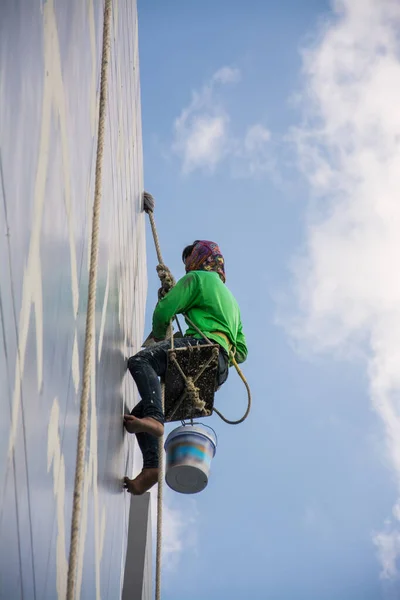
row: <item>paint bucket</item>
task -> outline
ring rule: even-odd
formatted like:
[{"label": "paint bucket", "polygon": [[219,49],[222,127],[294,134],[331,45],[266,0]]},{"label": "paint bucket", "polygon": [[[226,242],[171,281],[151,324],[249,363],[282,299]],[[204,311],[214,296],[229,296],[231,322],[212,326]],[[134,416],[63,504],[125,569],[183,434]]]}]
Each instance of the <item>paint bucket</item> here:
[{"label": "paint bucket", "polygon": [[200,424],[181,426],[173,430],[168,436],[164,446],[166,453],[166,471],[165,480],[169,487],[175,491],[186,494],[193,494],[201,491],[207,486],[211,463],[216,451],[217,441],[216,436],[212,429],[209,430]]}]

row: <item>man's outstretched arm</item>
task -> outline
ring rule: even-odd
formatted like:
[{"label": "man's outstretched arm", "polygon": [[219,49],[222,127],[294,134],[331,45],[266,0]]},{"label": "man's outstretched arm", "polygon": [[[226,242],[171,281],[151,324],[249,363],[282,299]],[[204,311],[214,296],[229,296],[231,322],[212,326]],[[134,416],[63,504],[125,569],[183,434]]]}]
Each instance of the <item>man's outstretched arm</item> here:
[{"label": "man's outstretched arm", "polygon": [[163,299],[158,302],[154,311],[152,327],[153,335],[155,339],[164,339],[167,331],[168,326],[171,320],[175,315],[187,312],[195,305],[199,295],[199,280],[195,273],[189,273],[178,281],[174,288],[171,289]]}]

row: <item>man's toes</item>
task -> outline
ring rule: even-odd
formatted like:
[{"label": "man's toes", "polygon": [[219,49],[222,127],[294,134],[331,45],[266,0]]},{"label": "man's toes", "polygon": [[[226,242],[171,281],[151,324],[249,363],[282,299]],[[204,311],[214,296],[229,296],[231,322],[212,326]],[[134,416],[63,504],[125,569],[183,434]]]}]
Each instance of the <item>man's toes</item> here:
[{"label": "man's toes", "polygon": [[129,433],[135,433],[136,421],[136,417],[134,417],[130,415],[124,415],[124,418],[123,423],[126,429]]},{"label": "man's toes", "polygon": [[158,479],[158,468],[145,468],[133,481],[127,477],[124,478],[124,488],[130,493],[134,495],[141,495],[146,492],[150,489],[157,483]]},{"label": "man's toes", "polygon": [[129,479],[128,477],[124,477],[124,479],[123,488],[133,495],[137,495],[137,492],[134,480]]}]

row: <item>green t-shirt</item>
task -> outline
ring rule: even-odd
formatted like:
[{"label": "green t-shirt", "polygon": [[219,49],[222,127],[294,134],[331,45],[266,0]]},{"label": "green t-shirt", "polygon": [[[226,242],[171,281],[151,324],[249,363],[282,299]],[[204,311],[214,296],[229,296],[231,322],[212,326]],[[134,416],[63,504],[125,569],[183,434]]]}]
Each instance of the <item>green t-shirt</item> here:
[{"label": "green t-shirt", "polygon": [[[232,293],[222,281],[217,273],[205,271],[191,271],[179,280],[164,298],[158,302],[153,314],[153,335],[157,338],[164,339],[170,321],[177,314],[185,313],[192,322],[210,339],[218,343],[229,351],[226,339],[213,332],[221,332],[226,335],[236,351],[236,359],[239,364],[246,360],[248,352],[245,337],[243,333],[239,307]],[[199,338],[203,337],[187,323],[188,328],[184,335]]]}]

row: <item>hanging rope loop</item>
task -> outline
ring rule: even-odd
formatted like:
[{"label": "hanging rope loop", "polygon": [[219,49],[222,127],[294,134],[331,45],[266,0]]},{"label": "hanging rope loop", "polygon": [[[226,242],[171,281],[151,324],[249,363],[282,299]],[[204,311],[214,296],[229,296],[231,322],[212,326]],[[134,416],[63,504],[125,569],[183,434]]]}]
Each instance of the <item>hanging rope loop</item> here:
[{"label": "hanging rope loop", "polygon": [[159,279],[160,279],[161,285],[160,289],[158,291],[158,299],[160,300],[165,297],[166,294],[175,286],[176,282],[171,272],[167,266],[163,264],[159,264],[156,268]]},{"label": "hanging rope loop", "polygon": [[239,376],[245,385],[248,397],[248,402],[246,410],[244,414],[240,419],[236,420],[230,420],[225,417],[219,410],[214,407],[214,412],[226,423],[232,425],[236,425],[240,424],[245,421],[249,414],[251,409],[251,404],[252,400],[250,387],[234,356],[234,355],[231,351],[230,357],[231,361],[237,372]]}]

